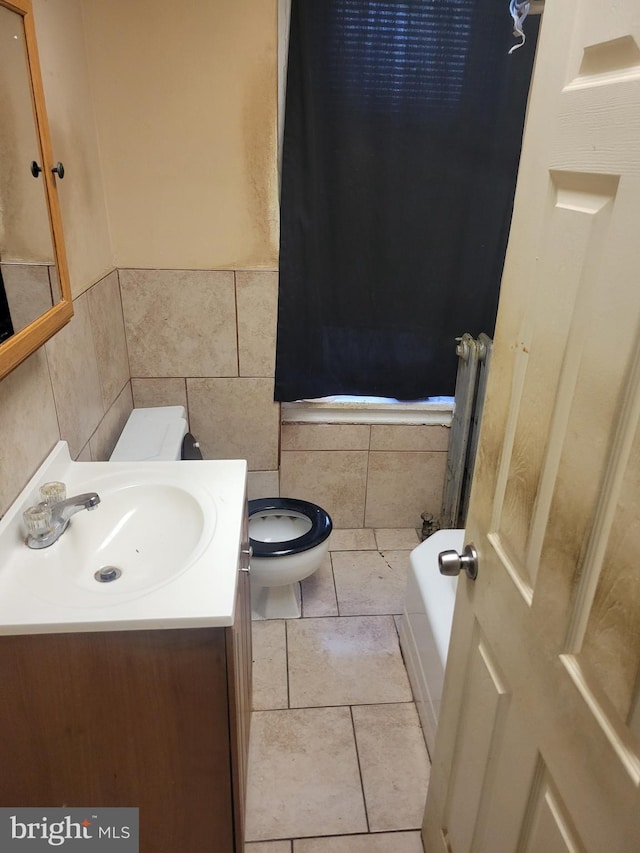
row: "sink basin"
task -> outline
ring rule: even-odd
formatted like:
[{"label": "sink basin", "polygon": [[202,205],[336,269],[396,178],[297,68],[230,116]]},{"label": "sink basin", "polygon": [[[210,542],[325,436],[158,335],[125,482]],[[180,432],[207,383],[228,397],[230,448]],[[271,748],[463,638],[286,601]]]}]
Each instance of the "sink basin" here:
[{"label": "sink basin", "polygon": [[[70,460],[66,443],[61,441],[0,523],[0,633],[118,630],[161,627],[198,627],[233,624],[238,555],[244,517],[246,464],[243,460],[168,462],[77,463]],[[38,488],[48,480],[62,480],[69,496],[95,490],[102,500],[94,510],[75,513],[62,537],[48,548],[33,550],[25,546],[22,510],[37,501]]]},{"label": "sink basin", "polygon": [[[159,483],[100,488],[100,481],[96,480],[92,489],[100,493],[101,503],[92,511],[83,511],[73,516],[67,530],[55,544],[43,550],[24,549],[16,560],[17,580],[33,594],[55,604],[62,599],[69,606],[103,606],[152,590],[174,578],[190,566],[204,542],[203,535],[206,529],[209,538],[214,533],[213,524],[205,525],[205,517],[201,503],[194,495],[179,486]],[[215,522],[215,507],[209,507],[210,521]]]}]

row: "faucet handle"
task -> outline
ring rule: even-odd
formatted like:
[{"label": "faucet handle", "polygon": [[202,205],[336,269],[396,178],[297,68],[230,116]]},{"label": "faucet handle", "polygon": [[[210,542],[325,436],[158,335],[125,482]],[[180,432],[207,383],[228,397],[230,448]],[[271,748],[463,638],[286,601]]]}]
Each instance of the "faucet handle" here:
[{"label": "faucet handle", "polygon": [[40,488],[40,499],[50,507],[66,499],[66,488],[65,484],[59,481],[54,481],[43,484]]},{"label": "faucet handle", "polygon": [[23,518],[26,528],[28,534],[33,537],[39,537],[46,535],[52,531],[52,518],[51,507],[44,502],[27,508],[23,513]]}]

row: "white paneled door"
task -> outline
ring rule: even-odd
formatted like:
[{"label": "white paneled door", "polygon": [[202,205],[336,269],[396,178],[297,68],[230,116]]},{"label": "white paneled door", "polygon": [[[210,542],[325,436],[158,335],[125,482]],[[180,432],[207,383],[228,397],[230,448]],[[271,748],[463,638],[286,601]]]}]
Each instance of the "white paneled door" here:
[{"label": "white paneled door", "polygon": [[495,344],[466,537],[479,551],[479,579],[459,582],[451,649],[423,832],[426,853],[565,853],[632,853],[640,849],[640,3],[636,0],[547,0],[538,47],[495,339]]}]

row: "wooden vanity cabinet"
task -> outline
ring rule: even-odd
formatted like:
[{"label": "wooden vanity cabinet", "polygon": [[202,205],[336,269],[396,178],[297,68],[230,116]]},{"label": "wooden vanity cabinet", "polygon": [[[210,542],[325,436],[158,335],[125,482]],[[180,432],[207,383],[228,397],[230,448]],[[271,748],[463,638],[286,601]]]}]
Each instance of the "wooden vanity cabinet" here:
[{"label": "wooden vanity cabinet", "polygon": [[251,694],[251,634],[249,578],[242,561],[249,558],[242,553],[235,624],[231,627],[13,636],[0,636],[0,807],[74,807],[127,806],[140,808],[140,853],[242,853]]}]

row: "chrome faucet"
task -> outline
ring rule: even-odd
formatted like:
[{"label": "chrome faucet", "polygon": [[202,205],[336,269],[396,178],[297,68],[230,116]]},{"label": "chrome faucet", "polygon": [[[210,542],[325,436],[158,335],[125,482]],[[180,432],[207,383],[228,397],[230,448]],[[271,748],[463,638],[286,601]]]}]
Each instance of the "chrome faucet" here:
[{"label": "chrome faucet", "polygon": [[[71,497],[50,505],[46,501],[29,508],[25,514],[25,519],[29,533],[26,539],[26,545],[33,549],[40,549],[48,547],[55,543],[66,530],[73,515],[83,510],[94,510],[100,502],[100,496],[94,492],[90,492]],[[31,515],[31,521],[26,517]]]}]

